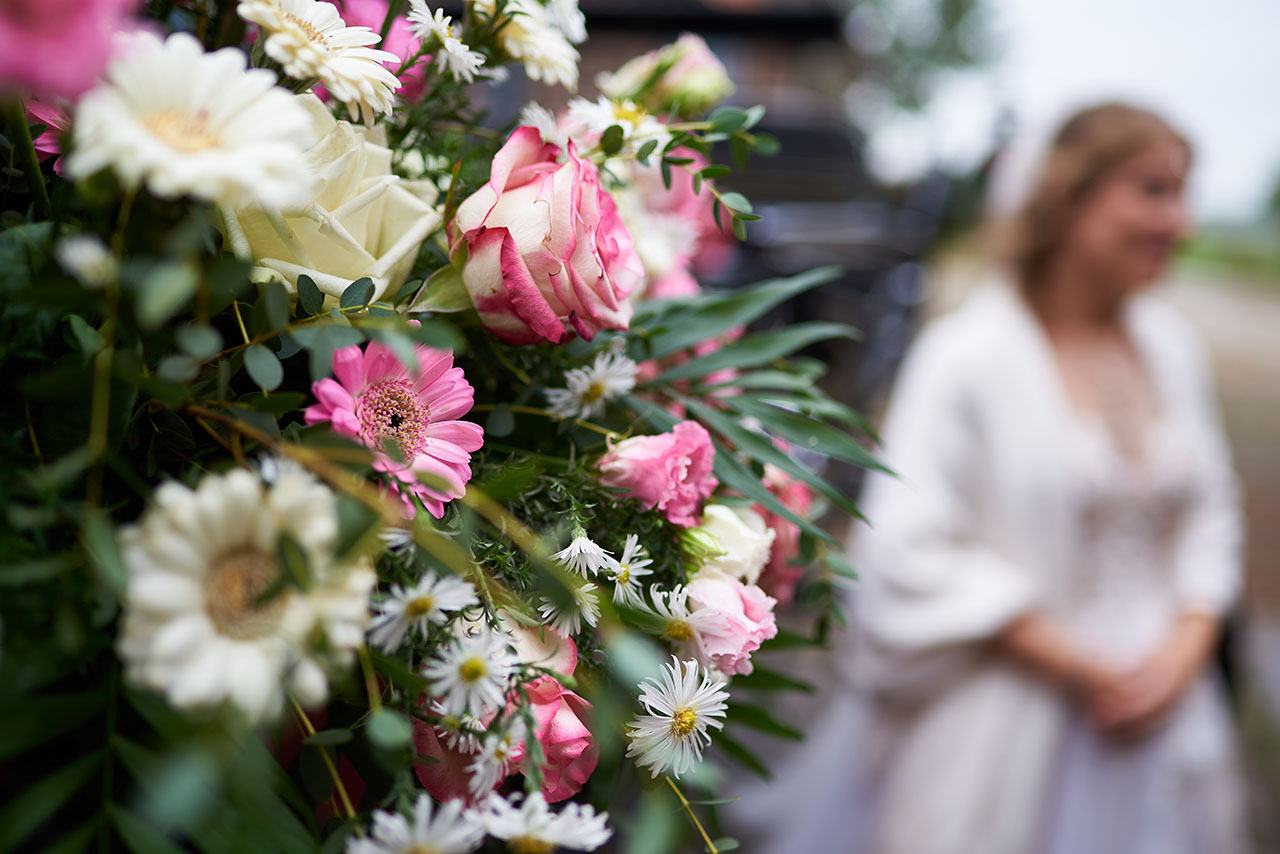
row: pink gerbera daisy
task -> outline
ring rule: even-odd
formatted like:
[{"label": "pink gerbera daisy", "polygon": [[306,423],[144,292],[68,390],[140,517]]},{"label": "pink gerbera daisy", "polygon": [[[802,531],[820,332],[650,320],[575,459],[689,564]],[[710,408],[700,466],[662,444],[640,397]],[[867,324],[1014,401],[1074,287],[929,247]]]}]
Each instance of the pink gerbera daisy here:
[{"label": "pink gerbera daisy", "polygon": [[[375,452],[374,468],[391,476],[391,483],[404,501],[406,518],[416,514],[415,498],[437,519],[443,515],[445,502],[461,497],[471,476],[470,453],[482,447],[484,430],[476,423],[458,420],[473,406],[474,391],[460,368],[453,366],[453,353],[417,344],[418,369],[411,373],[385,345],[375,339],[363,351],[355,345],[334,352],[332,368],[335,379],[324,378],[311,386],[318,403],[305,410],[306,424],[328,421],[337,433],[359,439]],[[394,459],[382,450],[387,439],[399,445],[403,462]]]}]

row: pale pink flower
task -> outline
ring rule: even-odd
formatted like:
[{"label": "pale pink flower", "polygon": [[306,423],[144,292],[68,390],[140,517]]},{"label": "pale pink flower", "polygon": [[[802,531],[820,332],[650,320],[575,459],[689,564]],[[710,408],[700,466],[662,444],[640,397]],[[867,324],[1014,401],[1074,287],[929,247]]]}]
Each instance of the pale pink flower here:
[{"label": "pale pink flower", "polygon": [[629,298],[645,275],[631,238],[609,193],[601,186],[597,166],[578,157],[572,142],[564,153],[558,146],[544,143],[536,127],[519,127],[493,159],[489,182],[461,204],[450,230],[453,256],[468,252],[461,276],[484,325],[499,338],[514,344],[559,343],[574,332],[588,340],[604,329],[627,330],[633,311]]},{"label": "pale pink flower", "polygon": [[[800,527],[787,519],[766,509],[760,504],[754,508],[764,518],[766,525],[776,533],[770,558],[758,581],[760,587],[776,599],[778,604],[785,607],[792,602],[797,584],[804,574],[804,567],[792,565],[791,561],[799,552]],[[784,506],[803,518],[811,511],[815,497],[812,488],[806,483],[794,478],[772,465],[765,465],[764,484]]]},{"label": "pale pink flower", "polygon": [[753,667],[750,656],[764,641],[777,635],[777,627],[774,612],[776,601],[756,585],[745,585],[739,580],[717,570],[705,569],[698,572],[686,587],[691,603],[723,617],[722,627],[703,633],[700,637],[699,651],[709,659],[703,662],[728,675],[752,673]]},{"label": "pale pink flower", "polygon": [[[453,367],[453,353],[416,344],[418,369],[410,373],[386,345],[374,340],[362,351],[359,346],[343,347],[333,355],[334,379],[326,378],[313,384],[312,392],[319,402],[305,410],[306,424],[328,421],[337,433],[360,440],[375,452],[375,469],[391,475],[393,488],[400,492],[407,518],[415,514],[414,498],[421,502],[433,517],[442,517],[445,503],[463,495],[471,475],[470,454],[482,447],[484,430],[476,423],[459,420],[473,405],[474,391],[460,368]],[[383,450],[384,441],[398,443],[404,462],[396,461]]]},{"label": "pale pink flower", "polygon": [[714,450],[710,436],[701,425],[693,421],[684,421],[675,425],[671,432],[655,435],[633,437],[618,443],[600,459],[598,466],[603,484],[624,489],[644,506],[662,511],[673,524],[689,528],[699,523],[702,502],[717,488],[718,480],[713,474]]},{"label": "pale pink flower", "polygon": [[74,99],[92,87],[110,58],[113,33],[124,26],[126,17],[138,4],[138,0],[8,0],[0,3],[0,97],[14,90],[26,90],[40,98],[59,97]]}]

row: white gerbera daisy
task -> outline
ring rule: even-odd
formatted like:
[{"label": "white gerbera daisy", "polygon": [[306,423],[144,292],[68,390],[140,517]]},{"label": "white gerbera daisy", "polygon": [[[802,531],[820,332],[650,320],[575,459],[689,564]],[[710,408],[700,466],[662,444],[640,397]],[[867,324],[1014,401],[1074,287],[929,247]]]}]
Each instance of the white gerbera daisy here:
[{"label": "white gerbera daisy", "polygon": [[639,609],[644,608],[643,587],[639,579],[653,573],[647,567],[652,564],[652,560],[640,544],[636,534],[629,534],[626,539],[623,553],[612,568],[614,585],[613,602]]},{"label": "white gerbera daisy", "polygon": [[512,718],[504,731],[487,735],[477,756],[468,767],[468,789],[476,796],[492,791],[499,782],[510,774],[512,759],[522,747],[527,733],[524,721],[519,718]]},{"label": "white gerbera daisy", "polygon": [[408,588],[393,584],[390,596],[381,602],[381,613],[371,622],[369,634],[371,642],[391,653],[401,646],[411,627],[423,638],[428,634],[430,624],[443,625],[448,619],[448,613],[460,611],[480,603],[472,583],[451,576],[442,578],[429,571],[414,585]]},{"label": "white gerbera daisy", "polygon": [[[333,548],[338,529],[335,499],[329,489],[291,463],[280,463],[277,481],[267,488],[258,475],[242,469],[204,477],[194,490],[172,481],[158,487],[152,505],[137,524],[122,528],[120,538],[129,580],[118,650],[129,681],[162,692],[178,709],[208,709],[227,701],[253,723],[278,715],[287,690],[308,706],[322,702],[327,690],[326,667],[349,666],[367,623],[367,598],[377,576],[365,565],[334,565]],[[311,585],[305,590],[291,584],[276,555],[285,535],[301,548]]]},{"label": "white gerbera daisy", "polygon": [[170,198],[188,196],[232,208],[255,201],[271,210],[304,202],[310,193],[311,179],[303,154],[310,141],[311,120],[304,109],[285,91],[275,86],[275,75],[265,70],[247,70],[244,52],[228,47],[208,54],[191,34],[175,33],[164,40],[145,32],[130,36],[129,49],[118,52],[106,70],[106,79],[81,100],[77,108],[72,152],[66,162],[68,175],[85,178],[109,166],[127,188],[143,185],[156,196]]},{"label": "white gerbera daisy", "polygon": [[702,750],[711,741],[707,727],[722,728],[729,695],[722,680],[713,677],[695,661],[682,662],[673,655],[672,664],[664,664],[660,680],[650,677],[640,684],[640,701],[649,714],[637,715],[628,726],[630,741],[627,756],[638,756],[637,765],[649,768],[653,777],[670,771],[678,778],[701,760]]},{"label": "white gerbera daisy", "polygon": [[476,753],[480,748],[480,737],[487,731],[480,719],[470,714],[464,713],[460,715],[451,713],[439,700],[433,700],[430,705],[431,713],[439,718],[434,724],[437,735],[445,740],[449,748],[465,754]]},{"label": "white gerbera daisy", "polygon": [[83,233],[65,237],[58,242],[54,249],[54,255],[60,266],[83,286],[90,289],[101,289],[114,280],[118,274],[118,262],[104,243],[95,235]]},{"label": "white gerbera daisy", "polygon": [[563,607],[551,599],[542,596],[539,612],[543,620],[554,629],[564,635],[570,636],[579,632],[584,621],[590,627],[596,627],[600,616],[597,589],[594,584],[588,582],[578,585],[570,585],[571,602]]},{"label": "white gerbera daisy", "polygon": [[[497,36],[504,51],[522,64],[529,79],[552,85],[562,85],[571,92],[577,89],[579,53],[561,31],[554,26],[550,11],[534,0],[507,0],[503,8],[503,22]],[[491,18],[496,14],[496,0],[475,0],[473,8]]]},{"label": "white gerbera daisy", "polygon": [[594,102],[584,98],[575,98],[568,104],[568,116],[571,134],[575,136],[601,135],[610,126],[617,125],[623,130],[624,151],[631,152],[650,139],[656,142],[656,150],[661,151],[671,139],[671,134],[667,126],[634,102],[626,99],[612,100],[602,95]]},{"label": "white gerbera daisy", "polygon": [[424,669],[424,674],[432,684],[433,692],[440,695],[443,707],[453,714],[468,713],[477,718],[482,717],[485,704],[494,709],[502,708],[505,702],[505,693],[511,676],[520,663],[519,657],[512,651],[508,638],[485,627],[475,633],[458,637],[436,657],[430,660]]},{"label": "white gerbera daisy", "polygon": [[612,558],[611,553],[605,550],[587,536],[583,530],[577,529],[571,543],[560,551],[552,555],[552,559],[559,561],[567,567],[585,577],[589,577],[610,566]]},{"label": "white gerbera daisy", "polygon": [[478,814],[459,799],[454,799],[441,803],[437,810],[431,796],[421,793],[414,804],[412,823],[399,813],[376,810],[372,813],[371,838],[349,838],[346,847],[346,854],[452,854],[467,854],[476,850],[484,838],[485,830]]},{"label": "white gerbera daisy", "polygon": [[546,5],[553,23],[573,44],[580,44],[587,39],[585,16],[580,9],[578,0],[548,0]]},{"label": "white gerbera daisy", "polygon": [[434,44],[438,44],[442,52],[436,53],[436,58],[456,81],[472,82],[484,63],[484,55],[472,50],[455,35],[451,17],[444,14],[443,10],[437,8],[433,14],[424,0],[410,0],[411,10],[407,16],[414,36],[421,40],[428,49],[434,49]]},{"label": "white gerbera daisy", "polygon": [[635,361],[624,355],[607,351],[598,354],[590,366],[568,370],[565,374],[566,389],[550,389],[546,391],[549,410],[561,418],[588,418],[602,413],[607,402],[631,391],[635,385],[638,367]]},{"label": "white gerbera daisy", "polygon": [[353,117],[359,115],[370,123],[375,113],[389,114],[394,106],[393,94],[402,84],[385,63],[399,63],[401,59],[391,52],[370,47],[380,42],[382,38],[369,27],[347,27],[334,4],[317,0],[240,0],[237,11],[241,18],[258,26],[264,39],[263,48],[268,56],[279,63],[286,75],[300,81],[319,80],[338,102],[347,105]]},{"label": "white gerbera daisy", "polygon": [[567,803],[558,814],[551,811],[541,791],[527,795],[521,805],[522,793],[514,792],[509,801],[494,793],[485,801],[481,819],[490,835],[506,841],[513,852],[546,852],[561,848],[580,851],[594,851],[608,841],[613,832],[607,826],[608,812],[597,814],[589,804]]}]

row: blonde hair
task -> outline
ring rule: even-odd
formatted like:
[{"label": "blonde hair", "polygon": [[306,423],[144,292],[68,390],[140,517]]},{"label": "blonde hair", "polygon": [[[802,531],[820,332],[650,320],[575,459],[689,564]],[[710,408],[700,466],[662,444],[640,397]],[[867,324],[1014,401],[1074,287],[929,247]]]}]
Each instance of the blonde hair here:
[{"label": "blonde hair", "polygon": [[996,224],[997,250],[1010,267],[1016,281],[1024,288],[1033,288],[1040,281],[1081,205],[1092,189],[1118,165],[1156,141],[1173,139],[1190,153],[1192,148],[1186,138],[1169,123],[1155,113],[1122,103],[1112,102],[1084,109],[1067,119],[1053,138],[1030,193],[1011,221]]}]

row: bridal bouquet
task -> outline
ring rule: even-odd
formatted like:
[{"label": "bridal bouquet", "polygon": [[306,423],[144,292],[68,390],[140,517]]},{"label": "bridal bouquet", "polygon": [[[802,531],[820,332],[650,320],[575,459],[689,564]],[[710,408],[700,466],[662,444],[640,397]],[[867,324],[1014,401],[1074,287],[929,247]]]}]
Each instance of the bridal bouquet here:
[{"label": "bridal bouquet", "polygon": [[418,0],[15,0],[0,5],[0,92],[6,111],[0,208],[0,351],[8,394],[0,437],[0,850],[248,852],[676,851],[682,836],[713,852],[737,846],[714,836],[720,761],[768,771],[733,734],[742,728],[800,737],[759,705],[759,693],[806,686],[757,662],[765,648],[815,641],[779,630],[776,609],[796,603],[840,620],[836,589],[852,574],[815,518],[828,506],[855,511],[813,468],[824,458],[875,466],[855,437],[859,417],[815,388],[823,367],[796,351],[850,329],[826,321],[745,332],[772,307],[833,277],[830,269],[718,293],[698,286],[754,218],[748,199],[717,184],[777,143],[755,129],[764,110],[715,105],[733,90],[722,65],[695,34],[627,63],[558,115],[531,103],[511,127],[485,125],[484,91],[517,63],[532,80],[576,90],[584,20],[574,0],[468,0],[455,17]]}]

